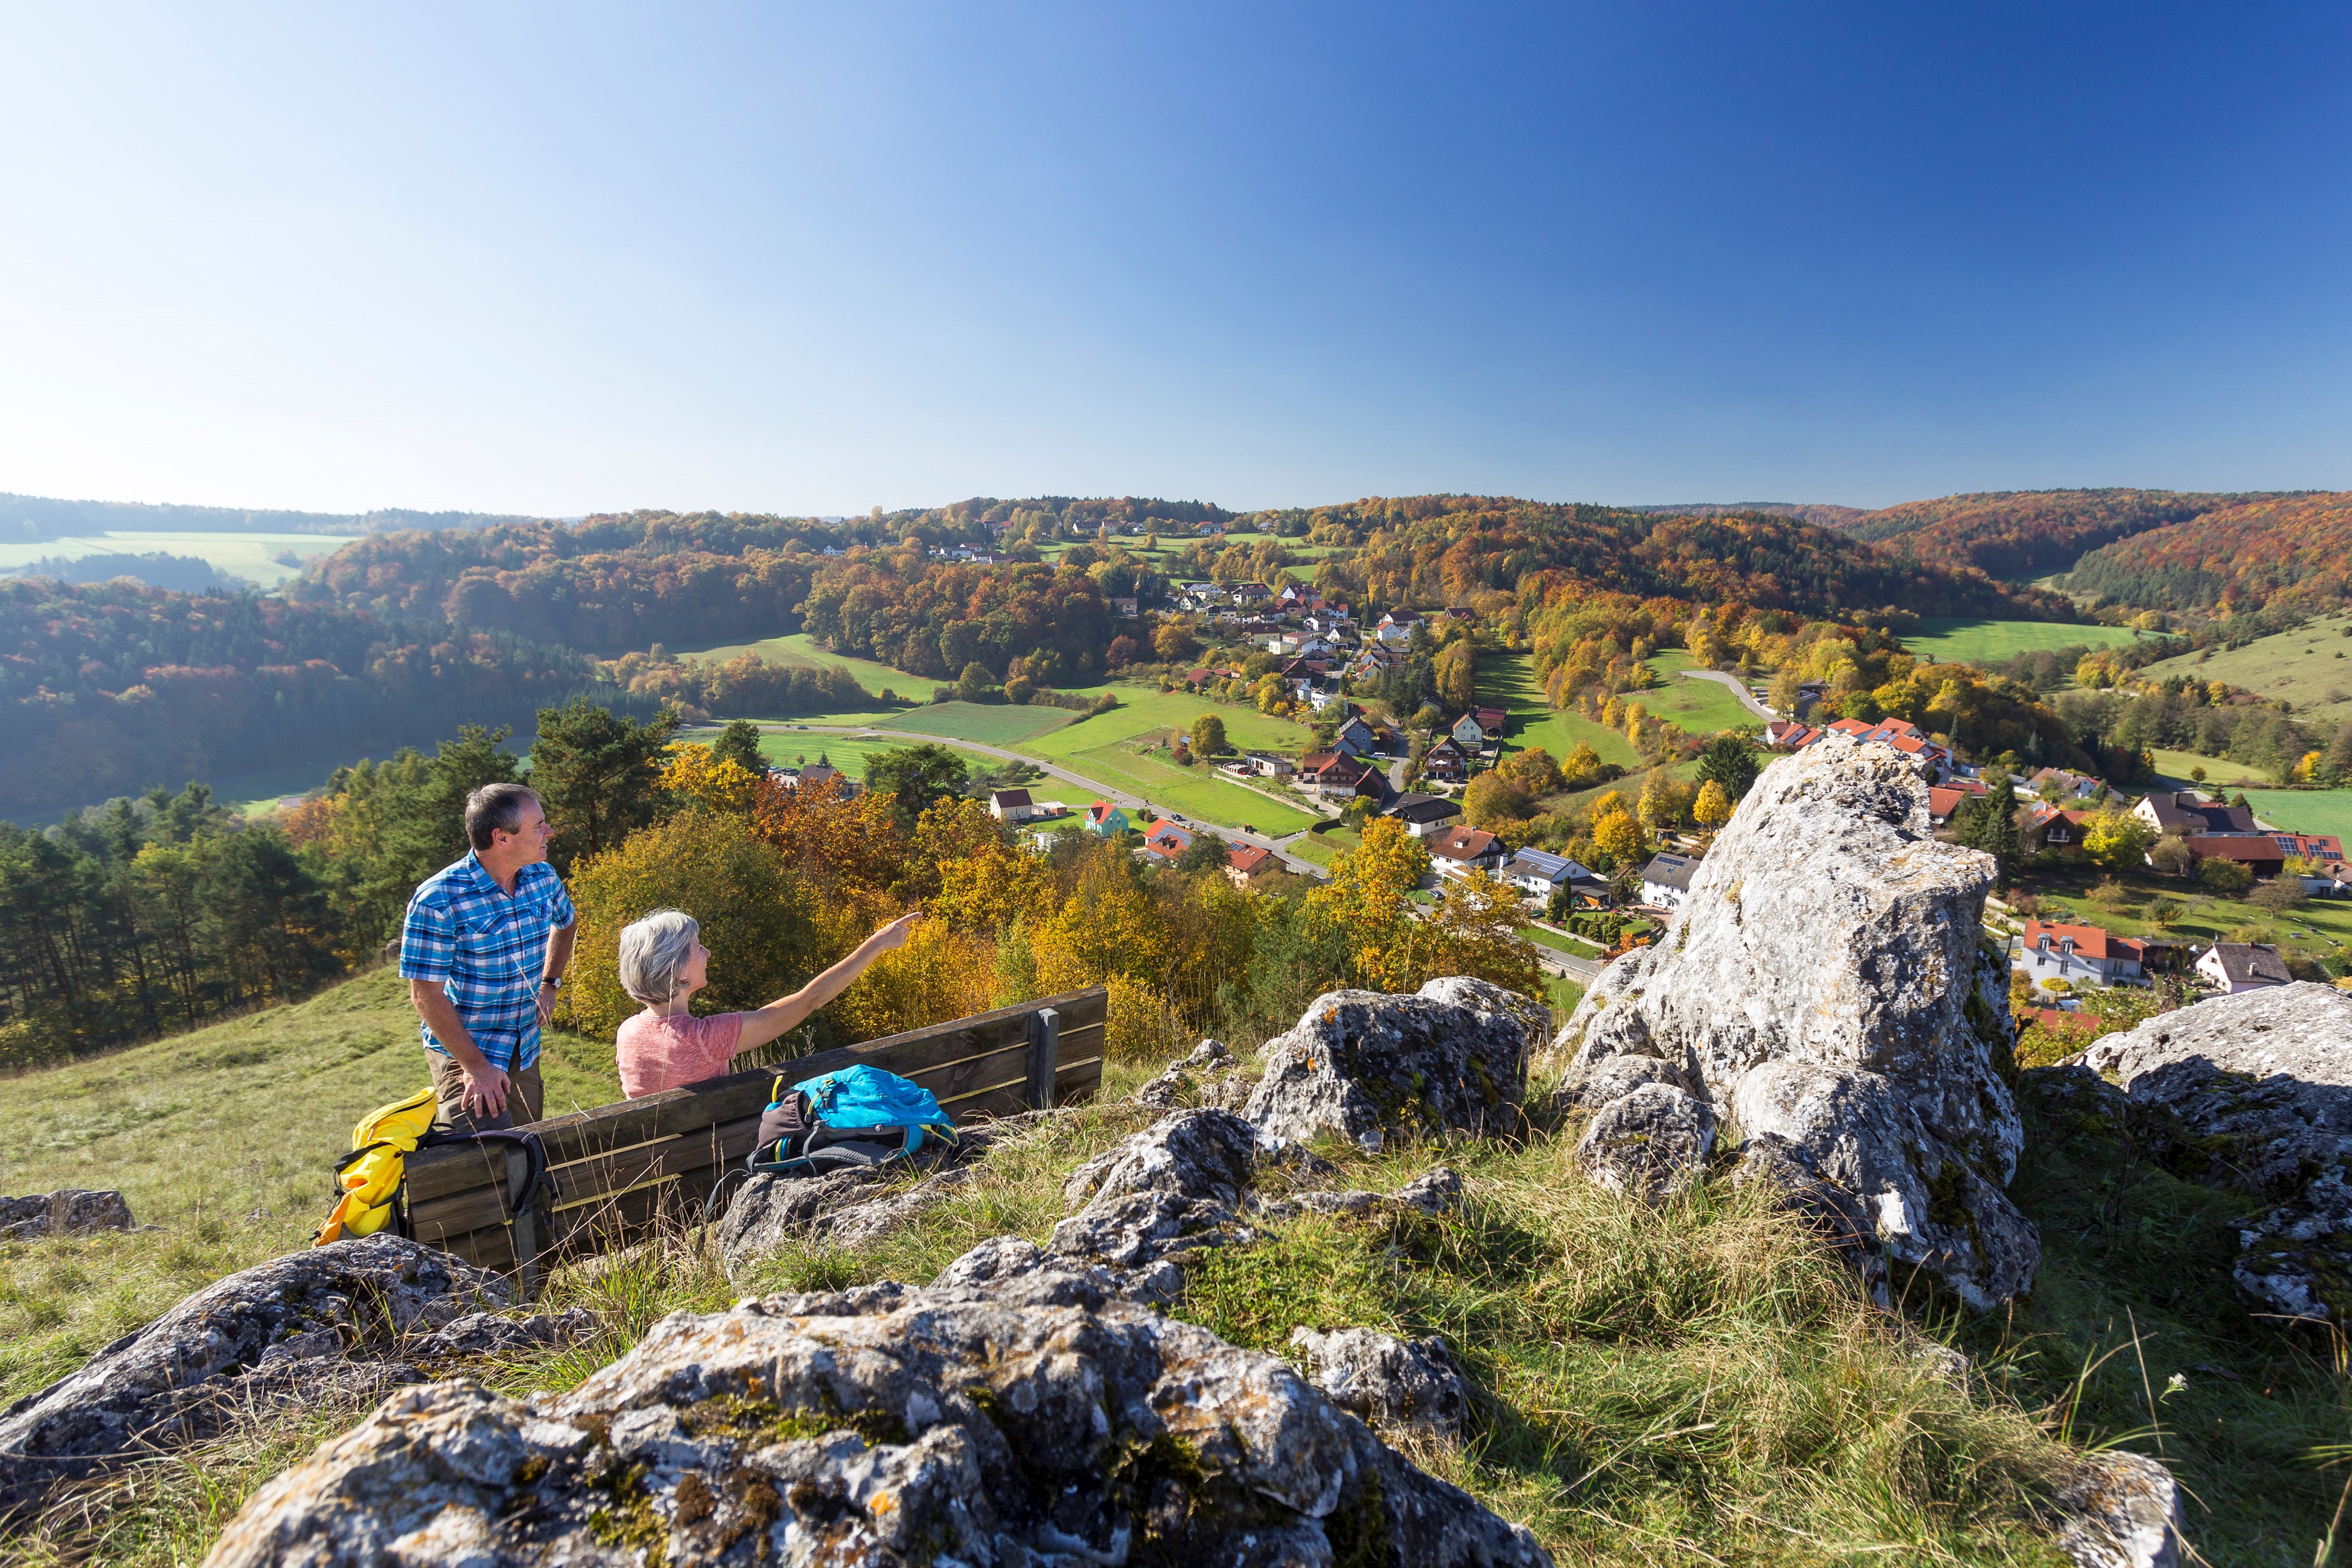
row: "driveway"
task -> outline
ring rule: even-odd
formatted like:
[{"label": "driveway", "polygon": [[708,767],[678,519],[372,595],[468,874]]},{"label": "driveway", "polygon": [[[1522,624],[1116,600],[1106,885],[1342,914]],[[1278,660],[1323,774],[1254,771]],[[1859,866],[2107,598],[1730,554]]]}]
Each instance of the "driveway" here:
[{"label": "driveway", "polygon": [[1749,712],[1759,719],[1769,723],[1779,716],[1757,697],[1744,681],[1735,674],[1713,670],[1689,669],[1680,672],[1681,677],[1708,680],[1723,685],[1731,691]]}]

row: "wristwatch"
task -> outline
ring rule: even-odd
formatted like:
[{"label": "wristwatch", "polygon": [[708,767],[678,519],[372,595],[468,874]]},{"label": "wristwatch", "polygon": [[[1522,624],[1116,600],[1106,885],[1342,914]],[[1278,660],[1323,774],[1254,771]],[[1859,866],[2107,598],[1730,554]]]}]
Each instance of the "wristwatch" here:
[{"label": "wristwatch", "polygon": [[559,976],[548,976],[542,977],[541,984],[542,988],[551,988],[561,989],[563,983],[562,977]]}]

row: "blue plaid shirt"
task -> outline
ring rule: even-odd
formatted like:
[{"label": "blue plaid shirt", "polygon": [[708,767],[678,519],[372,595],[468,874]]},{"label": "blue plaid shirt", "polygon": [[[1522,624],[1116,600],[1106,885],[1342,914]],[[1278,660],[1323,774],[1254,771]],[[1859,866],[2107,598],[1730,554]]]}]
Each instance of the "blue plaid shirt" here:
[{"label": "blue plaid shirt", "polygon": [[[399,970],[402,978],[440,981],[477,1047],[488,1061],[503,1070],[528,1068],[536,1062],[540,1038],[537,1002],[550,932],[573,924],[574,909],[555,870],[542,862],[520,868],[511,897],[502,891],[473,852],[420,883],[408,906],[403,930]],[[447,1053],[428,1027],[420,1026],[425,1048]]]}]

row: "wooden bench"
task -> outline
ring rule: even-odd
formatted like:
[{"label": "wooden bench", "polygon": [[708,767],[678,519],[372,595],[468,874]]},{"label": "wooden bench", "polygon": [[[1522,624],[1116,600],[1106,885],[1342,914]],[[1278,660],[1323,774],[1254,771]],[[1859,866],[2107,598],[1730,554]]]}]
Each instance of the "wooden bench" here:
[{"label": "wooden bench", "polygon": [[958,1124],[1093,1099],[1101,1081],[1108,994],[1099,987],[743,1071],[696,1085],[532,1124],[545,1148],[554,1187],[551,1226],[526,1198],[527,1158],[499,1145],[466,1145],[420,1151],[405,1161],[412,1233],[479,1266],[514,1274],[531,1291],[547,1263],[623,1244],[665,1215],[693,1222],[719,1180],[746,1158],[779,1074],[787,1084],[861,1062],[899,1074],[929,1090]]}]

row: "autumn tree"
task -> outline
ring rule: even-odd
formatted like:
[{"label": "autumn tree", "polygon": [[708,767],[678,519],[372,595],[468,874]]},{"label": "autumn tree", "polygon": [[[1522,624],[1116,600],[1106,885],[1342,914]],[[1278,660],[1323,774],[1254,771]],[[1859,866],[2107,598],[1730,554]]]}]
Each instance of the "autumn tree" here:
[{"label": "autumn tree", "polygon": [[1711,778],[1703,784],[1692,806],[1693,818],[1701,828],[1711,833],[1720,829],[1731,817],[1732,806],[1722,785]]},{"label": "autumn tree", "polygon": [[1346,946],[1349,983],[1381,991],[1408,990],[1416,985],[1410,932],[1411,896],[1430,869],[1428,850],[1393,818],[1383,818],[1366,824],[1358,847],[1335,858],[1331,878],[1305,895],[1307,911]]},{"label": "autumn tree", "polygon": [[868,789],[895,798],[894,813],[902,829],[911,832],[922,812],[939,799],[961,795],[970,773],[964,759],[950,747],[930,742],[883,752],[868,758],[864,768]]},{"label": "autumn tree", "polygon": [[1417,925],[1417,977],[1408,981],[1416,986],[1434,977],[1462,975],[1486,979],[1526,997],[1541,997],[1541,972],[1532,947],[1519,936],[1528,922],[1518,892],[1481,870],[1475,870],[1447,887],[1433,911]]},{"label": "autumn tree", "polygon": [[1496,832],[1524,821],[1529,814],[1533,804],[1526,789],[1515,779],[1497,769],[1477,775],[1468,783],[1463,797],[1465,815],[1472,826]]},{"label": "autumn tree", "polygon": [[1180,620],[1162,620],[1153,632],[1152,644],[1154,652],[1162,662],[1181,663],[1199,655],[1201,644],[1191,628]]},{"label": "autumn tree", "polygon": [[1591,822],[1591,834],[1595,850],[1617,867],[1627,866],[1640,860],[1647,852],[1647,839],[1641,826],[1621,804],[1612,810],[1597,814]]},{"label": "autumn tree", "polygon": [[732,758],[720,755],[716,747],[689,743],[672,744],[659,781],[672,809],[699,808],[709,811],[746,816],[753,810],[761,789],[769,787],[764,771],[753,774]]},{"label": "autumn tree", "polygon": [[1213,714],[1201,714],[1192,722],[1190,732],[1191,747],[1199,756],[1209,757],[1220,755],[1229,749],[1223,719]]},{"label": "autumn tree", "polygon": [[1450,643],[1436,655],[1433,669],[1438,696],[1448,708],[1456,713],[1467,710],[1474,706],[1475,698],[1475,668],[1476,650],[1473,640],[1465,635]]},{"label": "autumn tree", "polygon": [[764,776],[768,766],[761,751],[759,727],[750,720],[737,719],[729,723],[709,747],[715,756],[733,762],[745,770],[756,776]]}]

